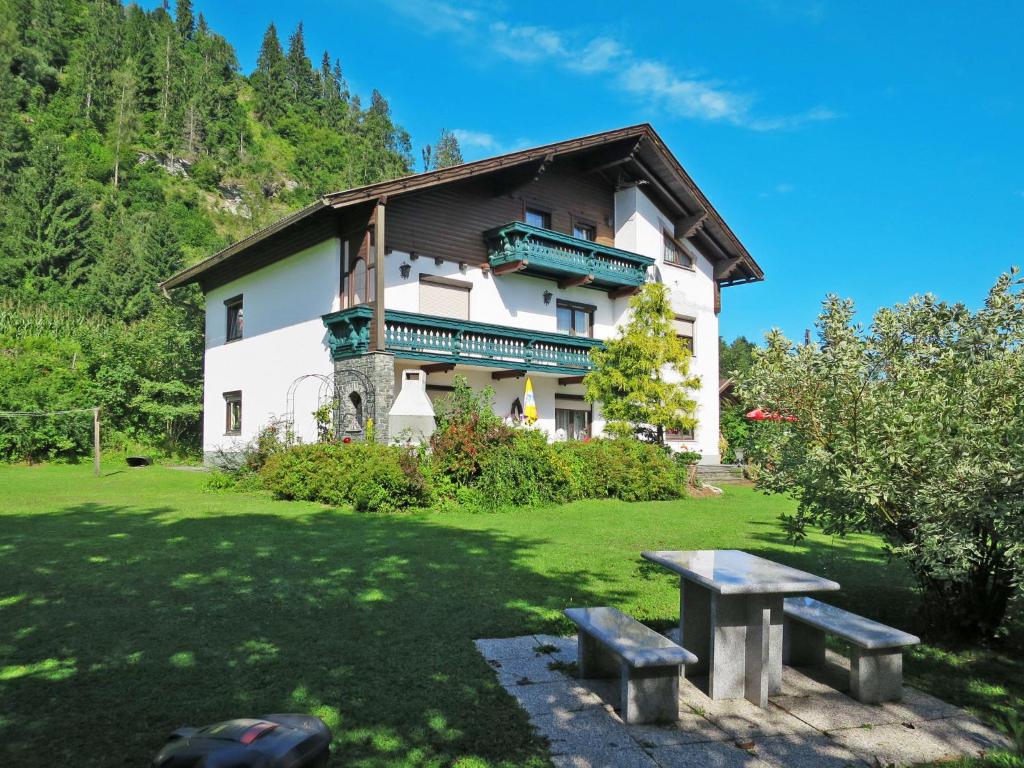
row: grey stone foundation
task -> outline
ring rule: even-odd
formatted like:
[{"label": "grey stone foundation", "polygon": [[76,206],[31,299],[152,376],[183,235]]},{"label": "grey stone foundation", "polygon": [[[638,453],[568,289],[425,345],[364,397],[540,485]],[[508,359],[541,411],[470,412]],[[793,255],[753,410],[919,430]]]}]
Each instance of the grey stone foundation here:
[{"label": "grey stone foundation", "polygon": [[335,430],[338,439],[350,438],[354,440],[364,440],[366,424],[369,419],[373,420],[375,438],[377,442],[386,444],[389,440],[388,429],[388,414],[394,399],[394,355],[386,352],[370,352],[360,356],[335,361],[335,391],[336,397]]}]

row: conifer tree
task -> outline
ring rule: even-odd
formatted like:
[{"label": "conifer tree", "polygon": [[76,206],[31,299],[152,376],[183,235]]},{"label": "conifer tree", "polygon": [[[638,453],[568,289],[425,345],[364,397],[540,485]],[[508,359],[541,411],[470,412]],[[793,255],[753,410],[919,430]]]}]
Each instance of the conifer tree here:
[{"label": "conifer tree", "polygon": [[289,101],[288,80],[288,66],[275,27],[272,22],[265,32],[252,82],[257,95],[257,109],[264,121],[272,124],[286,114]]},{"label": "conifer tree", "polygon": [[193,38],[195,30],[195,22],[191,0],[177,0],[175,8],[175,25],[179,34],[183,39],[190,40]]},{"label": "conifer tree", "polygon": [[441,133],[434,152],[434,167],[439,169],[461,164],[464,162],[458,140],[454,134],[448,129],[442,129]]},{"label": "conifer tree", "polygon": [[303,23],[299,22],[295,31],[289,40],[289,45],[286,58],[287,64],[287,79],[293,105],[300,108],[311,107],[316,98],[316,86],[311,62],[306,53],[304,39]]}]

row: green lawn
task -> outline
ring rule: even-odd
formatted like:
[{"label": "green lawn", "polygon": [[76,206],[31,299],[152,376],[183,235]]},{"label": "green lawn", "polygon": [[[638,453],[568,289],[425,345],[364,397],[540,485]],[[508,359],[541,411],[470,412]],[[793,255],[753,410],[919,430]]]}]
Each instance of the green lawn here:
[{"label": "green lawn", "polygon": [[[134,471],[111,466],[96,480],[87,466],[0,467],[0,765],[144,765],[168,732],[179,726],[274,711],[312,711],[325,719],[336,732],[335,766],[544,766],[546,753],[472,644],[472,639],[569,630],[559,611],[566,606],[614,604],[643,620],[668,627],[678,616],[678,581],[639,559],[641,549],[742,548],[836,579],[845,586],[836,602],[897,626],[912,629],[915,597],[904,570],[883,560],[875,540],[861,536],[839,544],[818,536],[794,548],[786,544],[775,519],[791,502],[735,487],[720,498],[640,504],[589,502],[502,514],[370,516],[248,495],[204,492],[205,475],[154,467]],[[1024,706],[1023,655],[924,646],[907,661],[910,681],[995,721],[999,711]]]}]

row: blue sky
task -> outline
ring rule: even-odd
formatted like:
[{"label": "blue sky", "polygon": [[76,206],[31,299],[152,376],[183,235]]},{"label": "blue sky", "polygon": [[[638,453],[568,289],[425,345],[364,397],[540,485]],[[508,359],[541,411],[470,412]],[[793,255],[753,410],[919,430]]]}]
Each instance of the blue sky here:
[{"label": "blue sky", "polygon": [[243,70],[251,71],[266,23],[274,20],[283,38],[303,19],[309,55],[317,61],[325,48],[340,59],[351,88],[365,97],[376,86],[390,100],[395,118],[412,134],[416,154],[445,127],[457,131],[467,160],[644,121],[651,122],[766,272],[766,282],[725,291],[720,332],[757,339],[773,325],[798,338],[812,324],[826,292],[854,298],[866,320],[878,308],[926,291],[977,306],[998,273],[1024,259],[1024,4],[1013,2],[831,2],[827,0],[721,0],[715,3],[492,2],[299,0],[195,0],[195,7],[237,48]]}]

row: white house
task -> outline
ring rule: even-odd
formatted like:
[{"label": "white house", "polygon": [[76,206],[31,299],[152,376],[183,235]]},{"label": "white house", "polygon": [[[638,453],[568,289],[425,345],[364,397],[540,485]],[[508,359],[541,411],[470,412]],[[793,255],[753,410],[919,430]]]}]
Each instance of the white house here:
[{"label": "white house", "polygon": [[603,431],[600,407],[584,401],[581,380],[589,368],[589,350],[614,334],[627,314],[629,298],[645,281],[658,280],[670,287],[679,332],[693,347],[691,371],[700,377],[696,431],[669,436],[673,445],[701,452],[703,463],[718,463],[718,317],[722,287],[763,280],[762,270],[653,130],[642,124],[328,195],[293,214],[164,281],[164,290],[198,282],[206,298],[204,449],[209,459],[252,440],[265,425],[285,420],[304,441],[316,440],[315,409],[332,405],[337,432],[359,438],[372,417],[377,438],[387,441],[387,415],[405,370],[423,370],[430,397],[444,395],[456,375],[464,375],[474,387],[493,386],[496,411],[505,416],[522,406],[526,375],[532,380],[542,429],[578,437]]}]

